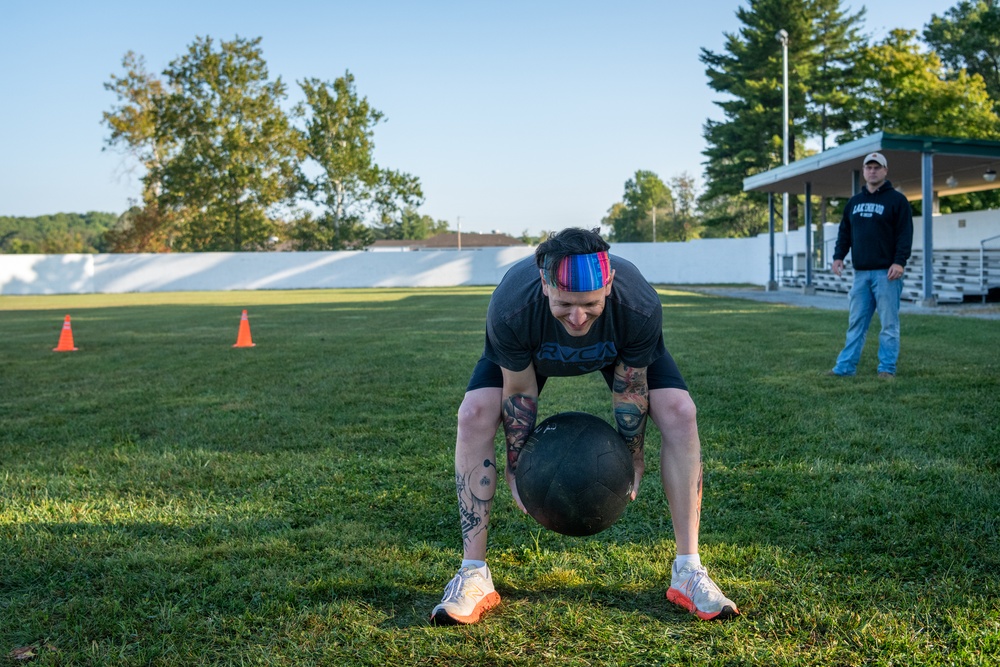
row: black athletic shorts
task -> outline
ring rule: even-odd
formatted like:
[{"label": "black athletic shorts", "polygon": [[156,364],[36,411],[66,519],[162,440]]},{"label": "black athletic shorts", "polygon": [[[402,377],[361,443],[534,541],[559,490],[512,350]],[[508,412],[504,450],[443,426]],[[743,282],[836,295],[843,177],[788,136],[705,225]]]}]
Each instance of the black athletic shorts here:
[{"label": "black athletic shorts", "polygon": [[[667,351],[647,368],[647,381],[649,389],[677,388],[687,391],[688,388],[676,364]],[[483,355],[476,365],[467,387],[467,391],[482,388],[503,388],[502,369]],[[600,370],[609,388],[613,388],[615,363]],[[547,378],[536,373],[539,394]]]}]

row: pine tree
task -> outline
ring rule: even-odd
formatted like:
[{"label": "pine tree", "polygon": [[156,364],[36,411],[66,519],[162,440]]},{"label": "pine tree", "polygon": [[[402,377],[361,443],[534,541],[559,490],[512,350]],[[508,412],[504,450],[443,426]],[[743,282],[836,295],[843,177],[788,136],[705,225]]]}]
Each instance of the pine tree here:
[{"label": "pine tree", "polygon": [[865,8],[850,16],[840,9],[840,0],[816,0],[820,12],[814,23],[813,46],[813,73],[806,94],[808,112],[803,125],[804,133],[820,139],[820,150],[826,150],[831,133],[836,133],[833,138],[839,143],[845,133],[850,130],[857,111],[856,92],[862,84],[862,75],[858,55],[859,50],[867,46],[867,40],[860,32],[859,24],[865,13]]},{"label": "pine tree", "polygon": [[[705,219],[713,235],[744,234],[758,226],[745,224],[748,219],[759,220],[764,216],[750,212],[747,207],[765,207],[766,194],[743,194],[742,179],[782,164],[784,93],[782,89],[783,49],[776,35],[780,29],[788,32],[789,102],[788,152],[790,161],[805,156],[804,139],[836,129],[846,129],[850,116],[831,113],[836,101],[849,94],[856,81],[854,56],[857,51],[857,28],[864,12],[848,15],[841,11],[839,0],[750,0],[749,7],[736,10],[743,27],[738,33],[726,35],[725,53],[714,53],[703,49],[700,58],[705,65],[710,87],[725,97],[716,103],[723,110],[724,121],[708,120],[705,125],[706,188],[700,200],[705,209],[720,213]],[[797,200],[792,197],[789,218],[795,221]],[[728,216],[727,210],[741,211],[739,216]]]}]

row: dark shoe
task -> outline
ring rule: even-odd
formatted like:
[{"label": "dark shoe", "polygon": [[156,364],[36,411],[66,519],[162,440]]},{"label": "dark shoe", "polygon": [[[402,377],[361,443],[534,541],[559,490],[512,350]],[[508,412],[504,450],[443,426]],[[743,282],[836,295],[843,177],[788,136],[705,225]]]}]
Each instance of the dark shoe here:
[{"label": "dark shoe", "polygon": [[878,378],[880,379],[889,380],[893,380],[896,376],[892,373],[886,372],[879,372],[878,374]]},{"label": "dark shoe", "polygon": [[830,370],[825,373],[825,376],[834,377],[848,377],[847,375],[836,373],[834,370]]}]

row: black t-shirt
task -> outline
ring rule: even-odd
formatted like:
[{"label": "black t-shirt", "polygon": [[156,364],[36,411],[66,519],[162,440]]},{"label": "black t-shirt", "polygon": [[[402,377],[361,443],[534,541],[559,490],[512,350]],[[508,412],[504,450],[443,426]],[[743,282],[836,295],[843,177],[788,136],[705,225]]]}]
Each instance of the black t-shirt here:
[{"label": "black t-shirt", "polygon": [[615,276],[604,310],[584,336],[571,336],[549,310],[548,299],[543,293],[539,270],[533,256],[521,260],[508,271],[492,295],[487,314],[487,334],[484,355],[491,361],[511,371],[522,371],[532,362],[537,373],[543,377],[576,376],[598,370],[619,361],[631,367],[645,368],[666,352],[662,332],[662,307],[657,293],[632,263],[612,255],[609,260]]}]

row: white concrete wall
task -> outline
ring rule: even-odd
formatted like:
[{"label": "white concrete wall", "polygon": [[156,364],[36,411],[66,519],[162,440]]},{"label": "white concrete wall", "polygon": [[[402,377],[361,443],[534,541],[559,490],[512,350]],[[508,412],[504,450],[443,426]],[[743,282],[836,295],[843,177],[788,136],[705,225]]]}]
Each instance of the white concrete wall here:
[{"label": "white concrete wall", "polygon": [[621,256],[636,264],[650,282],[668,284],[747,284],[766,285],[769,275],[768,256],[768,235],[763,235],[753,238],[729,239],[703,239],[682,243],[635,243],[613,244],[610,252]]},{"label": "white concrete wall", "polygon": [[94,285],[94,263],[98,255],[86,254],[58,255],[10,255],[2,254],[0,258],[0,294],[5,295],[79,294],[95,292]]},{"label": "white concrete wall", "polygon": [[[0,294],[11,295],[77,293],[116,293],[131,292],[384,287],[424,287],[497,284],[509,267],[521,258],[534,254],[533,246],[494,249],[404,252],[200,253],[66,255],[0,255]],[[699,240],[688,243],[616,244],[611,250],[637,264],[650,282],[686,284],[705,283],[767,283],[767,237],[752,239]]]},{"label": "white concrete wall", "polygon": [[400,253],[336,252],[218,253],[183,253],[159,255],[98,255],[95,264],[95,291],[106,293],[141,291],[240,290],[369,287],[425,287],[496,284],[512,263],[532,253],[533,248],[519,247],[476,251],[437,251]]},{"label": "white concrete wall", "polygon": [[[1000,210],[988,210],[940,215],[934,217],[932,242],[935,250],[960,250],[979,249],[981,240],[1000,235]],[[921,217],[914,217],[914,248],[923,249],[923,221]],[[993,248],[1000,247],[997,239],[987,246]]]},{"label": "white concrete wall", "polygon": [[526,246],[478,251],[443,251],[396,253],[341,252],[205,253],[62,255],[0,255],[0,294],[100,293],[373,287],[424,287],[496,284],[512,263],[532,253],[534,249]]},{"label": "white concrete wall", "polygon": [[[497,284],[510,265],[535,251],[527,246],[495,249],[397,252],[205,253],[62,255],[0,255],[0,294],[5,295],[288,289],[384,287],[426,287]],[[769,278],[768,234],[742,239],[704,239],[681,243],[641,243],[613,244],[611,251],[635,263],[650,282],[664,284],[742,284],[765,285]],[[978,248],[980,239],[1000,234],[1000,211],[987,211],[935,217],[935,249]],[[804,229],[775,234],[775,254],[786,254],[794,255],[805,252]],[[922,224],[915,220],[915,247],[922,247]],[[825,238],[835,240],[837,225],[824,225]],[[776,272],[780,276],[782,267],[776,262]]]}]

